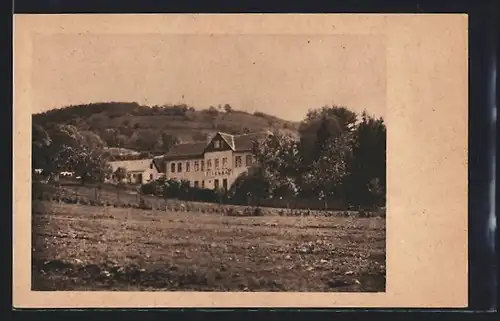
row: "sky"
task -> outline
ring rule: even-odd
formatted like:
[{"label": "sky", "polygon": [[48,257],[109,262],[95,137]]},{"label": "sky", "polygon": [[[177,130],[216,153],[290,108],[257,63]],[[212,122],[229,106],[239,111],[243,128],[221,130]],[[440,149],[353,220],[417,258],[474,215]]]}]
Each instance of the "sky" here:
[{"label": "sky", "polygon": [[206,108],[211,105],[230,104],[233,108],[250,112],[261,111],[289,120],[296,121],[303,119],[309,109],[333,104],[343,106],[360,113],[364,110],[377,117],[384,117],[386,106],[386,54],[384,38],[372,35],[225,35],[99,34],[59,34],[43,35],[34,36],[31,83],[34,95],[32,112],[36,113],[73,104],[113,101],[136,102],[150,106],[155,105],[182,103],[198,108]]}]

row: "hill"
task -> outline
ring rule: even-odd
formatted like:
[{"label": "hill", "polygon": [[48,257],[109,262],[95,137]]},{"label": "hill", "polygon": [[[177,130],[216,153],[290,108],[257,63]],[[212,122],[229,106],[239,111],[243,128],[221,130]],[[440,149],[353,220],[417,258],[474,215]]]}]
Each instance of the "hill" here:
[{"label": "hill", "polygon": [[277,130],[293,134],[297,132],[299,123],[284,120],[274,116],[259,112],[251,113],[235,110],[228,104],[221,106],[198,110],[186,105],[143,106],[133,102],[108,102],[69,106],[33,115],[33,123],[46,127],[52,124],[73,125],[79,130],[92,132],[98,135],[108,147],[118,147],[141,151],[165,152],[173,143],[205,140],[208,132],[221,131],[233,134],[237,134],[267,130]]}]

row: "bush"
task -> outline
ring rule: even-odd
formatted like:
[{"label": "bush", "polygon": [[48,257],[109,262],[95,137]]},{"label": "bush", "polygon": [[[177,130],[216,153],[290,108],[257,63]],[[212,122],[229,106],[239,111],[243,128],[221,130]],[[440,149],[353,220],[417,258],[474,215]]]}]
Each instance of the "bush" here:
[{"label": "bush", "polygon": [[258,207],[254,209],[253,214],[255,216],[263,216],[264,214],[263,210],[260,208]]}]

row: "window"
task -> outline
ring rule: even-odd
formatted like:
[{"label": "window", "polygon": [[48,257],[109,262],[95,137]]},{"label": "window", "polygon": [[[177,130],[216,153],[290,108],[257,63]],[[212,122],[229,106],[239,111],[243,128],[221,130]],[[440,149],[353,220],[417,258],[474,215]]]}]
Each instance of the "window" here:
[{"label": "window", "polygon": [[194,181],[194,186],[195,188],[199,188],[199,181]]},{"label": "window", "polygon": [[208,159],[207,162],[207,170],[211,170],[212,164],[212,163],[211,159]]},{"label": "window", "polygon": [[221,143],[220,145],[220,140],[215,140],[214,143],[214,148],[220,148],[220,147]]},{"label": "window", "polygon": [[235,159],[235,167],[241,167],[242,165],[242,156],[236,156]]},{"label": "window", "polygon": [[178,172],[182,172],[182,163],[179,162],[177,165],[177,170]]},{"label": "window", "polygon": [[150,176],[150,180],[153,180],[153,174],[151,172]]},{"label": "window", "polygon": [[199,171],[199,163],[200,162],[196,161],[194,163],[194,169],[196,172]]},{"label": "window", "polygon": [[190,162],[186,162],[186,172],[189,172],[190,170]]},{"label": "window", "polygon": [[228,183],[227,179],[223,179],[223,187],[224,191],[227,191],[228,189]]},{"label": "window", "polygon": [[201,183],[202,188],[205,188],[205,184],[203,179],[202,181],[202,185]]},{"label": "window", "polygon": [[174,173],[175,173],[175,163],[171,163],[171,172]]},{"label": "window", "polygon": [[247,155],[246,158],[246,166],[251,166],[252,164],[252,155]]},{"label": "window", "polygon": [[215,159],[215,167],[214,165],[216,171],[217,170],[219,169],[219,159],[217,159],[219,158]]},{"label": "window", "polygon": [[153,163],[150,164],[150,169],[153,169]]},{"label": "window", "polygon": [[225,169],[227,168],[227,159],[225,156],[222,160],[222,168]]},{"label": "window", "polygon": [[204,171],[204,160],[201,160],[200,164],[201,166],[201,171]]},{"label": "window", "polygon": [[214,181],[214,186],[215,190],[218,190],[219,188],[219,181],[220,180],[216,179]]}]

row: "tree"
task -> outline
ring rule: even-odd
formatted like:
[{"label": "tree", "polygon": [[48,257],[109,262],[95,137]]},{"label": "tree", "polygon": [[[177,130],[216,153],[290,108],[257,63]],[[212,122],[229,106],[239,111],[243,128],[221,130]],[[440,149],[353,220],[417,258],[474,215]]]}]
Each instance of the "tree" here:
[{"label": "tree", "polygon": [[84,143],[87,148],[94,150],[102,150],[106,145],[106,144],[101,138],[99,135],[91,131],[82,131],[81,134]]},{"label": "tree", "polygon": [[311,186],[318,191],[320,196],[324,201],[326,210],[328,207],[328,201],[335,193],[340,188],[343,181],[347,174],[347,163],[351,148],[350,142],[348,141],[347,137],[342,135],[338,137],[330,138],[321,151],[318,159],[314,161],[308,172],[306,172],[304,181],[310,186]]},{"label": "tree", "polygon": [[41,125],[33,124],[32,127],[32,165],[33,169],[47,169],[49,161],[49,148],[52,142],[51,138],[45,129]]},{"label": "tree", "polygon": [[109,168],[104,158],[98,152],[91,150],[85,146],[75,147],[64,145],[54,155],[53,160],[56,169],[60,171],[62,169],[74,172],[76,176],[79,176],[83,186],[88,180],[99,182],[103,182],[106,176],[109,175]]},{"label": "tree", "polygon": [[119,183],[126,179],[127,177],[127,169],[123,167],[118,167],[114,173],[114,177],[117,182]]},{"label": "tree", "polygon": [[228,104],[225,104],[224,107],[225,112],[228,113],[232,112],[233,111],[232,107]]},{"label": "tree", "polygon": [[301,157],[298,142],[292,136],[281,134],[277,132],[261,141],[255,141],[253,147],[253,153],[259,168],[262,171],[261,174],[270,185],[268,190],[273,197],[289,197],[294,196],[298,193],[297,179],[300,173],[300,169]]},{"label": "tree", "polygon": [[216,120],[214,119],[218,116],[219,112],[216,107],[212,106],[210,106],[206,112],[211,116],[212,120]]},{"label": "tree", "polygon": [[330,139],[343,135],[349,135],[353,133],[356,123],[357,115],[353,112],[344,107],[333,106],[331,107],[325,106],[319,109],[309,110],[305,119],[300,123],[299,130],[301,145],[301,153],[304,157],[305,165],[311,166],[314,161],[317,161],[321,154],[321,152],[329,142]]},{"label": "tree", "polygon": [[271,185],[268,180],[262,168],[257,166],[252,168],[246,173],[241,174],[235,181],[228,193],[229,197],[239,203],[247,203],[247,205],[258,205],[261,200],[267,198],[270,194]]},{"label": "tree", "polygon": [[161,139],[161,148],[163,151],[168,152],[172,146],[179,143],[179,138],[174,135],[164,132],[162,132]]},{"label": "tree", "polygon": [[358,125],[354,134],[352,148],[353,148],[352,155],[349,165],[349,176],[347,179],[346,186],[349,202],[357,206],[366,206],[383,205],[385,202],[386,180],[386,127],[383,118],[377,119],[368,115],[365,111],[362,115],[362,120]]},{"label": "tree", "polygon": [[146,130],[142,130],[138,131],[134,134],[132,139],[134,144],[138,149],[151,151],[157,149],[155,148],[161,145],[161,143],[160,139],[161,139],[155,131],[148,129]]}]

